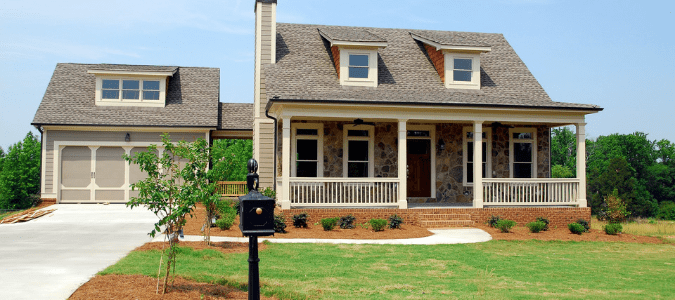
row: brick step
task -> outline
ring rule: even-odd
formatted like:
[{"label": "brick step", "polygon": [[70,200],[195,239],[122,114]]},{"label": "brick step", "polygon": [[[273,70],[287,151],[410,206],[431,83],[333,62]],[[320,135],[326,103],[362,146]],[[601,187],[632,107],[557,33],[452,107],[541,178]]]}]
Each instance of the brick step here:
[{"label": "brick step", "polygon": [[471,215],[467,214],[420,214],[419,216],[420,220],[471,220]]},{"label": "brick step", "polygon": [[457,227],[470,226],[474,226],[474,222],[470,220],[436,220],[430,221],[428,220],[424,220],[419,222],[422,227],[429,228],[436,228]]}]

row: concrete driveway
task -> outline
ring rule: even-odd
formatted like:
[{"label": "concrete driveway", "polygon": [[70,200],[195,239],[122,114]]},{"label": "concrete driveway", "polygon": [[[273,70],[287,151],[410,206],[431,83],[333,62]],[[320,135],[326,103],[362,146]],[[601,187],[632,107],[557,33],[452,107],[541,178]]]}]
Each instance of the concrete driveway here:
[{"label": "concrete driveway", "polygon": [[137,247],[151,240],[148,235],[157,219],[155,215],[147,210],[138,208],[130,209],[123,205],[77,204],[53,205],[56,211],[46,216],[25,223],[5,225],[0,226],[0,299],[67,299],[77,288],[106,267],[113,264]]}]

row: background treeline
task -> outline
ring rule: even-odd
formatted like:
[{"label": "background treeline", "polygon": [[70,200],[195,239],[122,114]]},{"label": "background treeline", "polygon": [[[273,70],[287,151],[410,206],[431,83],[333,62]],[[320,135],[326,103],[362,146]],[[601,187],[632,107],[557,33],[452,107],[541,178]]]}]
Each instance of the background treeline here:
[{"label": "background treeline", "polygon": [[[631,134],[614,134],[586,140],[586,150],[587,198],[594,214],[599,212],[604,204],[603,199],[616,189],[620,198],[625,201],[628,210],[633,217],[660,217],[668,219],[674,218],[675,208],[675,144],[665,139],[654,141],[648,139],[646,133],[636,132]],[[570,128],[563,127],[552,129],[551,151],[552,177],[562,178],[567,177],[575,177],[576,171],[576,136]]]}]

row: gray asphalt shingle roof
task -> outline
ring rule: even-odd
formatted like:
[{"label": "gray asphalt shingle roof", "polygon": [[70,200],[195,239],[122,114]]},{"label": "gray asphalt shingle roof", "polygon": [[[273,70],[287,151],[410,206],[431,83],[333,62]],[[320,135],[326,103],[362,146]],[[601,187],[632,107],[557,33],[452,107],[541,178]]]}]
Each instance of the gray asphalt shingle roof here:
[{"label": "gray asphalt shingle roof", "polygon": [[489,44],[477,41],[470,38],[470,34],[463,32],[456,32],[438,31],[419,30],[410,33],[418,36],[437,43],[442,45],[453,46],[468,46],[487,47],[491,46]]},{"label": "gray asphalt shingle roof", "polygon": [[[547,94],[506,40],[502,34],[373,28],[277,23],[277,63],[264,66],[267,94],[271,102],[280,101],[324,101],[384,103],[507,106],[580,109],[596,111],[602,109],[595,105],[555,102]],[[388,46],[378,50],[378,84],[377,88],[341,86],[329,50],[329,44],[318,32],[319,27],[322,31],[339,32],[359,32],[366,31],[387,41]],[[411,33],[446,43],[468,41],[478,46],[490,45],[492,51],[480,54],[481,64],[481,90],[447,89],[428,57],[422,44],[412,38]]]},{"label": "gray asphalt shingle roof", "polygon": [[354,29],[350,28],[342,27],[339,28],[335,27],[320,27],[317,29],[327,37],[333,40],[345,41],[356,42],[386,42],[386,40],[365,30]]},{"label": "gray asphalt shingle roof", "polygon": [[[112,126],[156,126],[179,127],[218,127],[219,108],[219,68],[125,65],[58,63],[55,69],[42,101],[36,113],[32,123],[36,125],[89,125]],[[165,107],[103,107],[95,105],[95,75],[87,73],[88,70],[162,71],[175,71],[174,76],[169,78]]]},{"label": "gray asphalt shingle roof", "polygon": [[220,116],[218,128],[220,130],[253,130],[253,109],[254,107],[252,103],[219,103],[221,113]]}]

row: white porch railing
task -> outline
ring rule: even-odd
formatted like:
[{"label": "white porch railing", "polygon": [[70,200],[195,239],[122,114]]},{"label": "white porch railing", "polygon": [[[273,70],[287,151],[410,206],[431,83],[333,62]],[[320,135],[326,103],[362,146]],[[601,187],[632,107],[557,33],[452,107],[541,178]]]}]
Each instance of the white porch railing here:
[{"label": "white porch railing", "polygon": [[385,205],[389,206],[397,205],[399,189],[398,191],[399,178],[289,178],[290,200],[292,205],[299,206],[372,206]]},{"label": "white porch railing", "polygon": [[541,205],[578,205],[579,179],[573,178],[541,178],[525,179],[503,178],[483,178],[483,205],[530,205],[534,206]]}]

